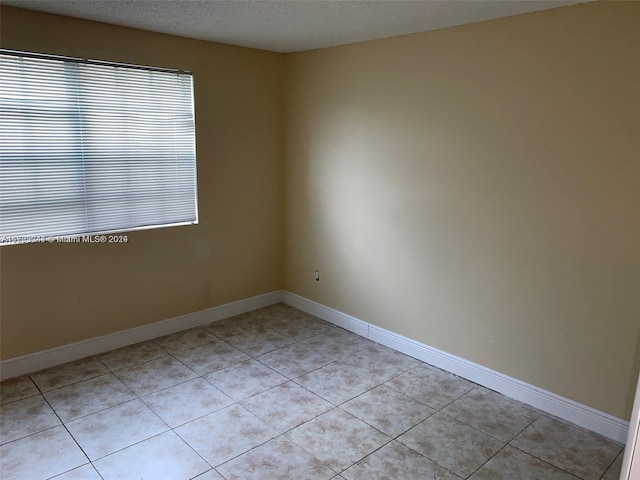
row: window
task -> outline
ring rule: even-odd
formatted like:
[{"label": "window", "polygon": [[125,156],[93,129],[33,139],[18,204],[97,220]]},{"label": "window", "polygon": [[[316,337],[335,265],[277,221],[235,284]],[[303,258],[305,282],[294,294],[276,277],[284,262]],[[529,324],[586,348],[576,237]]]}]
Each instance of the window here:
[{"label": "window", "polygon": [[184,72],[20,52],[0,50],[0,244],[20,243],[55,236],[89,235],[197,223],[196,167],[192,75]]}]

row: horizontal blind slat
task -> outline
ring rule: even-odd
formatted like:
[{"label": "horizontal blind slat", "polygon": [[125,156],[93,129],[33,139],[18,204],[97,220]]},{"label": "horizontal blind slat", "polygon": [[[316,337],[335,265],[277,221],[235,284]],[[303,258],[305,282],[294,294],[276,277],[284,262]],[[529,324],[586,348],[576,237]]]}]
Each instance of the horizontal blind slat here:
[{"label": "horizontal blind slat", "polygon": [[134,69],[116,65],[94,64],[0,53],[0,68],[3,73],[0,83],[0,244],[11,236],[84,234],[197,223],[197,196],[192,76],[178,72]]}]

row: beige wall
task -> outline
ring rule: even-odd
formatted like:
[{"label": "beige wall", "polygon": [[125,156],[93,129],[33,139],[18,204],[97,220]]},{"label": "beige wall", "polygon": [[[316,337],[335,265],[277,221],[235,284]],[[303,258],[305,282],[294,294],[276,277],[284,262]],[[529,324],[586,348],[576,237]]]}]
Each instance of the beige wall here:
[{"label": "beige wall", "polygon": [[174,37],[96,23],[2,7],[0,43],[1,47],[190,70],[194,72],[200,225],[130,233],[127,245],[89,245],[41,244],[1,247],[1,354],[5,359],[191,312],[281,288],[282,282],[282,147],[283,55]]},{"label": "beige wall", "polygon": [[[640,327],[640,4],[598,2],[419,34],[297,54],[287,56],[285,287],[289,290],[404,335],[620,417],[629,417],[639,362],[635,361]],[[319,284],[312,277],[316,267],[322,272]]]},{"label": "beige wall", "polygon": [[[640,360],[640,161],[640,112],[639,5],[599,2],[421,34],[285,56],[2,7],[1,47],[193,70],[195,77],[200,225],[132,233],[128,245],[22,245],[0,248],[1,355],[4,359],[148,323],[283,287],[371,322],[620,417],[629,417]],[[313,282],[314,269],[321,270],[321,282]]]}]

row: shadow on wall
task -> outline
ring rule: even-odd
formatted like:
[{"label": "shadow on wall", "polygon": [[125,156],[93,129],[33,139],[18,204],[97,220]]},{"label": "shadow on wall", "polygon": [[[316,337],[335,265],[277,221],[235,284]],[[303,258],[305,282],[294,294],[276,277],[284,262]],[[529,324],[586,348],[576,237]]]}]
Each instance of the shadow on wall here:
[{"label": "shadow on wall", "polygon": [[628,391],[628,396],[625,411],[627,418],[630,418],[632,410],[634,403],[635,394],[640,373],[640,329],[639,327],[635,351],[635,355],[633,363]]}]

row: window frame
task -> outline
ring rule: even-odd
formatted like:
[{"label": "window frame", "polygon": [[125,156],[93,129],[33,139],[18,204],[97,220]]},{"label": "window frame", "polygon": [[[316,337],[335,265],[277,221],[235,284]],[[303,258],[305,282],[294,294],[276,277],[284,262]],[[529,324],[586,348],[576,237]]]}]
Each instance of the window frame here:
[{"label": "window frame", "polygon": [[[42,235],[36,234],[13,235],[0,232],[0,246],[29,243],[53,242],[67,239],[71,237],[84,238],[112,234],[199,224],[199,218],[197,164],[195,102],[195,80],[192,71],[130,64],[93,59],[72,57],[60,55],[30,52],[0,48],[0,54],[4,55],[53,61],[59,61],[63,66],[72,63],[110,67],[114,67],[152,72],[157,72],[189,76],[190,104],[192,127],[188,135],[187,144],[191,144],[193,163],[188,162],[193,171],[193,220],[132,226],[124,224],[122,227],[92,230],[87,225],[83,231],[68,233]],[[87,165],[83,161],[73,162],[72,165],[82,170],[82,180],[86,185],[88,177],[85,171]],[[82,158],[84,155],[84,141],[81,134],[76,133],[72,134],[75,143],[80,136]],[[81,200],[84,211],[88,211],[89,197],[85,194]],[[77,107],[80,115],[90,110],[85,107]],[[56,225],[52,222],[53,226],[61,229],[62,225]],[[78,125],[73,125],[69,127],[72,131]],[[191,186],[191,178],[186,185]],[[121,161],[122,155],[115,163]],[[1,206],[0,204],[0,215],[2,215]],[[177,182],[171,185],[179,185]],[[78,76],[75,80],[80,81]]]}]

